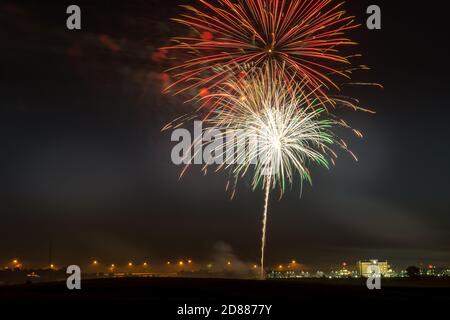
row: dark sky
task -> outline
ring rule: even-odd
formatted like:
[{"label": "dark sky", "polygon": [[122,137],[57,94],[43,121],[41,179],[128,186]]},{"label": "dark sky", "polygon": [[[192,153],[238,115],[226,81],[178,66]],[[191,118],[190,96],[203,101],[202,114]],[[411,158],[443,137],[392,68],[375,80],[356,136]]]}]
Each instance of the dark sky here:
[{"label": "dark sky", "polygon": [[[231,202],[224,190],[226,174],[204,176],[195,168],[179,182],[180,169],[170,161],[170,135],[159,131],[165,124],[190,107],[177,98],[161,95],[163,65],[154,54],[170,37],[184,31],[168,20],[181,12],[182,0],[91,1],[34,1],[2,1],[0,5],[0,99],[1,103],[0,232],[0,263],[16,256],[32,264],[46,264],[49,239],[53,240],[55,261],[82,264],[93,257],[117,262],[148,257],[154,260],[188,257],[205,262],[215,256],[216,243],[227,243],[242,261],[258,261],[262,192],[251,193],[248,181],[241,181],[236,199]],[[269,263],[288,261],[294,258],[311,267],[326,267],[367,258],[387,259],[399,267],[418,263],[450,265],[449,137],[448,112],[449,75],[448,22],[441,2],[432,0],[417,6],[409,1],[378,1],[383,13],[382,31],[371,31],[363,27],[349,34],[361,44],[356,49],[363,54],[361,62],[370,66],[372,71],[357,74],[357,80],[383,82],[385,90],[344,88],[348,94],[360,97],[363,105],[374,108],[378,114],[343,112],[342,116],[365,133],[365,140],[350,139],[351,146],[360,159],[357,164],[344,154],[331,171],[313,169],[314,186],[305,189],[301,199],[297,187],[279,202],[273,196],[270,208],[267,256]],[[82,8],[82,31],[67,31],[65,8],[74,2]],[[363,23],[366,17],[365,9],[372,1],[352,0],[345,5]]]}]

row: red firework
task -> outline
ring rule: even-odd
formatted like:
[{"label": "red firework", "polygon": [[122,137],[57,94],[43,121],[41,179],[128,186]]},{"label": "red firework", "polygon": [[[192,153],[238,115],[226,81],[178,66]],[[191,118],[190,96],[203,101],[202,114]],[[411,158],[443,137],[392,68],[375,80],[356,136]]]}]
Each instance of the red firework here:
[{"label": "red firework", "polygon": [[331,87],[338,88],[333,76],[349,77],[345,70],[351,64],[346,57],[340,55],[340,46],[355,44],[343,35],[347,30],[357,27],[352,17],[347,15],[342,8],[343,3],[335,4],[330,0],[218,0],[214,2],[205,0],[198,0],[201,6],[197,8],[190,6],[182,6],[189,12],[174,20],[194,30],[190,36],[174,38],[175,44],[164,49],[176,50],[183,53],[187,59],[169,70],[176,80],[167,90],[175,86],[178,87],[176,94],[195,88],[202,88],[211,91],[226,80],[230,75],[235,76],[245,65],[250,68],[259,67],[266,63],[279,65],[288,78],[295,76],[320,99],[330,101],[325,91]]}]

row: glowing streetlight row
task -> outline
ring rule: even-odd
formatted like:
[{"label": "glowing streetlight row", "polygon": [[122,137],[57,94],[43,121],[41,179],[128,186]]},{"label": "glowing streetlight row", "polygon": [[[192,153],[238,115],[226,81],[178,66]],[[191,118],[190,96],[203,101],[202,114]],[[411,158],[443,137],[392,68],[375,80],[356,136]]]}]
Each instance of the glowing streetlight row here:
[{"label": "glowing streetlight row", "polygon": [[[99,265],[99,264],[98,260],[94,260],[93,262],[92,260],[92,265]],[[178,263],[179,265],[183,265],[185,264],[184,260],[180,260]],[[128,266],[132,266],[135,264],[131,261],[127,263]],[[147,266],[150,264],[146,261],[142,263],[143,266]],[[192,264],[194,262],[190,259],[186,261],[188,264]],[[172,263],[169,261],[167,261],[166,264],[169,265]]]},{"label": "glowing streetlight row", "polygon": [[[101,265],[100,264],[98,260],[94,260],[93,262],[92,260],[92,265],[95,266]],[[127,263],[127,266],[131,267],[134,266],[134,263],[130,261],[130,262]],[[146,267],[150,264],[146,261],[142,263],[142,266]],[[112,268],[116,267],[116,265],[111,263],[110,268]]]},{"label": "glowing streetlight row", "polygon": [[[296,260],[290,260],[292,261],[285,266],[288,268],[289,269],[294,268],[299,266],[299,265]],[[286,267],[283,265],[281,264],[277,266],[277,269],[282,270]]]},{"label": "glowing streetlight row", "polygon": [[[296,260],[292,260],[287,266],[287,268],[298,266]],[[20,267],[21,265],[18,259],[14,259],[13,258],[12,263],[15,267]],[[97,260],[93,260],[92,263],[93,266],[99,266],[100,262]],[[182,266],[186,265],[184,260],[180,260],[177,264],[178,266]],[[147,261],[142,262],[142,266],[147,267],[150,265]],[[129,267],[133,267],[134,263],[131,261],[127,263],[128,268]],[[280,270],[284,269],[284,266],[281,264],[276,267]],[[112,270],[117,266],[115,264],[111,264],[109,268]],[[190,265],[194,262],[190,259],[188,259],[186,263]],[[212,268],[214,264],[208,263],[210,264],[206,264],[207,268]],[[55,269],[55,264],[51,264],[49,265],[50,269]],[[232,262],[227,260],[226,265],[227,266],[231,266]],[[255,264],[254,263],[253,268],[253,269],[257,269],[259,265]],[[170,265],[172,264],[169,260],[168,262],[167,260],[166,265]]]},{"label": "glowing streetlight row", "polygon": [[[176,263],[179,266],[184,266],[187,262],[187,264],[191,264],[194,262],[190,259],[185,262],[184,260],[181,260]],[[299,265],[296,261],[297,260],[292,260],[287,266],[288,268]],[[99,262],[95,259],[92,263],[94,266],[99,265]],[[134,263],[130,261],[127,264],[128,267],[133,267]],[[212,268],[214,264],[208,263],[210,264],[206,264],[207,268]],[[232,263],[232,262],[227,260],[226,265],[231,267]],[[142,266],[146,267],[150,264],[147,262],[143,262]],[[281,264],[276,267],[279,269],[283,269],[284,265]],[[254,268],[252,269],[257,269],[259,265],[255,264],[251,266]],[[172,261],[168,261],[167,260],[166,265],[172,265]],[[115,264],[111,264],[110,267],[111,269],[115,268]]]}]

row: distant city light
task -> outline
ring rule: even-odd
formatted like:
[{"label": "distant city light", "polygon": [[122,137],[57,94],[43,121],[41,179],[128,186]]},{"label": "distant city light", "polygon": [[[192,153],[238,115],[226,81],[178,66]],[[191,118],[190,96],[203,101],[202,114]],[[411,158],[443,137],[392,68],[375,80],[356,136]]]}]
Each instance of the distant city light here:
[{"label": "distant city light", "polygon": [[[300,271],[300,264],[295,260],[291,260],[286,264],[275,264],[272,270],[268,270],[268,278],[280,279],[299,278],[358,278],[370,276],[370,268],[376,266],[380,268],[380,272],[383,277],[390,278],[408,278],[407,270],[395,270],[391,268],[387,261],[380,261],[376,259],[371,259],[363,261],[357,261],[356,265],[352,267],[348,262],[340,262],[338,269],[334,270],[332,269],[328,272],[317,271],[317,272]],[[423,263],[420,268],[420,274],[424,276],[437,277],[446,277],[450,276],[450,269],[439,268],[431,263]],[[178,266],[178,272],[188,269],[194,272],[202,272],[201,267],[199,271],[193,269],[193,259],[162,262],[168,265],[167,272],[170,265]],[[142,262],[136,264],[131,260],[124,265],[129,267],[129,272],[139,267],[149,270],[151,265],[149,260],[141,260]],[[6,270],[17,270],[22,268],[22,261],[16,258],[8,261],[11,261],[3,268]],[[210,273],[214,271],[220,272],[220,269],[215,271],[213,263],[205,263],[202,271]],[[115,263],[105,264],[105,267],[110,274],[114,273],[118,267]],[[90,265],[95,267],[98,272],[103,263],[99,260],[90,260]],[[254,276],[257,276],[255,272],[260,267],[257,263],[248,265],[248,271],[253,271]],[[232,271],[233,262],[230,260],[225,260],[224,265],[228,271]],[[60,269],[53,263],[48,263],[48,270],[55,271]]]}]

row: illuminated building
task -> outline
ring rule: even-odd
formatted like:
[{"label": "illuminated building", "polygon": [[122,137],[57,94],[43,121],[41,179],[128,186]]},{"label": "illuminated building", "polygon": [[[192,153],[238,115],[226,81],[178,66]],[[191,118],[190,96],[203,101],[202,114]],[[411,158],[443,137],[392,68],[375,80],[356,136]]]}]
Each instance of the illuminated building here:
[{"label": "illuminated building", "polygon": [[372,260],[364,261],[358,261],[357,263],[357,267],[358,275],[364,277],[368,277],[372,275],[372,273],[371,268],[376,267],[378,267],[382,276],[389,276],[392,271],[387,261],[379,261],[375,259],[370,259]]},{"label": "illuminated building", "polygon": [[343,265],[342,269],[340,269],[337,273],[338,278],[347,278],[351,277],[352,274],[351,273],[348,269],[347,271],[346,265]]}]

